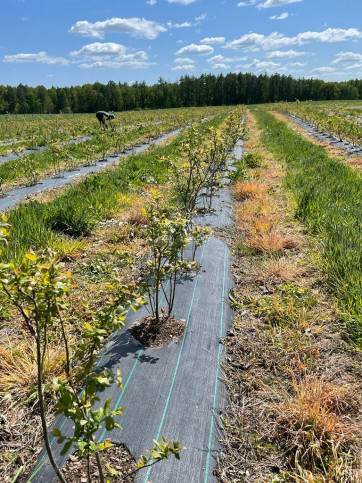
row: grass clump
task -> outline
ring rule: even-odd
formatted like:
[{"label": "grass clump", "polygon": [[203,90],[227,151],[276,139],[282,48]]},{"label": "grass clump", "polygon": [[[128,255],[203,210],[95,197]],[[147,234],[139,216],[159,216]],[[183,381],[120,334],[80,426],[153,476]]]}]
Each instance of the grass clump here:
[{"label": "grass clump", "polygon": [[264,386],[268,394],[275,394],[277,400],[268,404],[269,408],[273,411],[276,417],[273,424],[274,439],[283,442],[286,451],[294,467],[298,468],[301,477],[309,475],[311,479],[306,481],[320,482],[331,481],[346,481],[345,468],[346,461],[353,459],[348,453],[351,445],[356,441],[357,427],[350,419],[349,414],[355,412],[359,398],[358,394],[352,392],[351,388],[336,385],[326,381],[319,377],[311,374],[304,377],[291,372],[292,386],[290,391],[280,386],[277,390]]}]

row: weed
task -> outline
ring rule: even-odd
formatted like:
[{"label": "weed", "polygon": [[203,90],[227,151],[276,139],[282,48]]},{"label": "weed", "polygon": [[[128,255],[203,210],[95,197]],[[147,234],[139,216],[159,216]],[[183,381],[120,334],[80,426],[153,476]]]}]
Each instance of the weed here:
[{"label": "weed", "polygon": [[[25,340],[18,342],[9,342],[0,348],[0,393],[6,396],[7,400],[13,402],[14,400],[18,403],[37,398],[37,367],[36,348],[34,343],[30,341]],[[49,385],[54,377],[62,373],[65,360],[64,350],[58,346],[53,344],[48,347],[44,358],[43,371],[43,378],[45,385],[45,390],[49,392]]]},{"label": "weed", "polygon": [[263,160],[264,158],[262,153],[257,151],[252,151],[254,152],[249,152],[243,156],[243,160],[247,168],[253,169],[258,168],[260,168],[263,164]]}]

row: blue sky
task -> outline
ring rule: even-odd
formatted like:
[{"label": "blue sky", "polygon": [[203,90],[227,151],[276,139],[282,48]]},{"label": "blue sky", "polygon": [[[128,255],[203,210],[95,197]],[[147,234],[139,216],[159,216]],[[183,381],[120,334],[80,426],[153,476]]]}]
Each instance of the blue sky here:
[{"label": "blue sky", "polygon": [[2,0],[2,26],[0,32],[0,84],[16,85],[22,83],[30,85],[63,86],[114,80],[124,82],[145,81],[149,84],[155,83],[161,75],[168,82],[176,80],[185,74],[198,76],[203,73],[240,72],[291,74],[295,77],[316,77],[328,80],[345,80],[362,77],[362,2],[358,0],[232,0],[95,0]]}]

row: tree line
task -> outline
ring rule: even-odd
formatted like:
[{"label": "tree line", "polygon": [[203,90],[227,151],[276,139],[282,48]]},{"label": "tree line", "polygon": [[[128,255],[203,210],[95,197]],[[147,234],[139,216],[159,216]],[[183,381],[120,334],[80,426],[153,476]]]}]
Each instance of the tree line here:
[{"label": "tree line", "polygon": [[214,105],[256,104],[282,101],[309,100],[347,100],[362,99],[362,80],[358,79],[341,82],[327,82],[317,79],[295,79],[290,76],[277,74],[269,75],[265,74],[257,75],[249,73],[231,73],[224,75],[203,74],[198,77],[186,75],[175,82],[168,82],[161,78],[153,85],[148,85],[144,82],[136,82],[132,84],[110,81],[106,84],[97,82],[80,86],[46,88],[41,85],[33,88],[20,83],[17,87],[0,85],[0,114],[79,112],[94,112],[98,110],[119,111],[125,110],[169,108]]}]

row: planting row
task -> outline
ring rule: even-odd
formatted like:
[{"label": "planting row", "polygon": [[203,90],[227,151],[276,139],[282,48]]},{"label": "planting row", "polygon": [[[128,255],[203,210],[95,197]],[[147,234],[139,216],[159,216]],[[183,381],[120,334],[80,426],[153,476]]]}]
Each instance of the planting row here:
[{"label": "planting row", "polygon": [[[172,114],[168,111],[160,116],[162,118],[157,122],[145,123],[137,126],[133,124],[110,132],[99,132],[93,136],[78,137],[77,142],[50,141],[39,151],[31,154],[27,153],[20,157],[4,158],[0,168],[0,179],[4,191],[13,184],[29,185],[36,184],[41,172],[45,172],[49,176],[59,176],[64,171],[74,170],[83,165],[89,165],[100,159],[104,159],[111,154],[118,153],[131,148],[143,142],[149,142],[161,134],[200,119],[227,112],[227,108],[201,108],[196,110],[176,110]],[[85,133],[86,129],[79,129],[78,134]],[[84,119],[89,121],[89,116]],[[92,123],[96,122],[92,117]]]},{"label": "planting row", "polygon": [[[47,144],[56,140],[65,140],[78,137],[78,136],[94,134],[98,129],[98,122],[93,114],[57,114],[44,117],[36,116],[32,119],[27,116],[6,116],[0,119],[0,146],[8,143],[22,141],[30,141],[34,143],[38,146]],[[141,124],[147,124],[185,115],[188,117],[194,115],[196,120],[199,116],[200,110],[196,109],[173,109],[142,111],[129,111],[116,113],[115,118],[112,122],[116,130],[126,126],[137,126]],[[208,108],[203,108],[204,113]]]},{"label": "planting row", "polygon": [[[51,392],[47,369],[52,347],[56,344],[59,350],[52,376],[56,412],[73,421],[74,434],[63,433],[61,428],[53,429],[53,436],[64,446],[63,455],[73,447],[78,448],[78,457],[89,462],[92,456],[96,457],[99,477],[102,482],[104,468],[98,454],[110,446],[107,442],[96,441],[93,437],[100,428],[109,431],[119,427],[116,417],[122,413],[109,399],[99,407],[96,392],[103,392],[112,382],[121,383],[119,375],[106,371],[99,372],[94,366],[97,354],[106,338],[124,322],[127,309],[130,305],[136,310],[143,303],[142,292],[147,296],[151,313],[151,325],[156,329],[170,318],[179,275],[194,262],[185,260],[184,249],[188,243],[192,243],[191,256],[201,246],[208,231],[193,225],[190,217],[197,208],[197,197],[203,191],[207,198],[212,199],[221,182],[231,147],[242,134],[241,120],[242,110],[231,114],[226,121],[223,115],[199,126],[191,128],[170,145],[146,154],[130,157],[125,164],[91,177],[69,190],[56,200],[45,204],[31,202],[14,210],[0,228],[0,237],[5,241],[1,255],[0,272],[1,296],[10,311],[9,304],[19,310],[22,320],[17,328],[13,327],[12,338],[16,337],[17,343],[33,339],[36,347],[37,387],[27,389],[37,395],[47,453],[61,482],[68,479],[55,464],[45,418],[46,404],[44,393]],[[147,269],[140,284],[120,285],[118,276],[109,277],[110,300],[93,310],[89,307],[77,317],[77,327],[74,326],[73,307],[69,307],[68,293],[74,289],[67,274],[52,255],[38,255],[28,249],[61,248],[72,242],[66,235],[76,236],[89,234],[96,224],[122,210],[124,195],[142,191],[144,184],[158,185],[170,183],[172,195],[167,207],[161,201],[160,195],[154,191],[153,200],[143,211],[143,226],[137,228],[148,250]],[[133,471],[174,454],[177,458],[182,448],[177,441],[170,442],[162,441],[149,457],[143,457]],[[130,256],[119,253],[118,270],[133,263]],[[6,367],[8,378],[0,371],[0,382],[8,381],[12,372]],[[10,384],[8,391],[17,395],[16,385]],[[80,397],[77,392],[81,382],[85,388]],[[165,300],[161,303],[166,307],[161,310],[160,299],[162,295]],[[212,204],[208,201],[207,209],[212,211]],[[83,303],[87,304],[86,295],[82,294]]]},{"label": "planting row", "polygon": [[321,105],[310,102],[304,103],[297,102],[295,103],[279,103],[276,108],[281,112],[295,116],[303,121],[308,123],[317,130],[321,134],[329,133],[341,141],[346,141],[356,146],[360,146],[362,142],[362,126],[359,120],[353,116],[347,116],[338,112],[338,106],[335,111],[332,105]]}]

